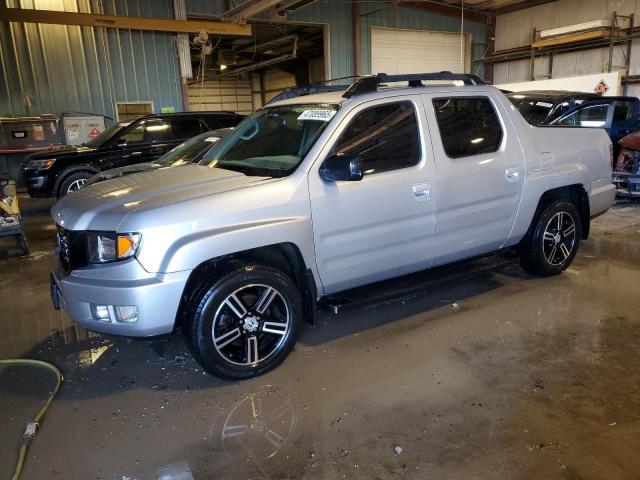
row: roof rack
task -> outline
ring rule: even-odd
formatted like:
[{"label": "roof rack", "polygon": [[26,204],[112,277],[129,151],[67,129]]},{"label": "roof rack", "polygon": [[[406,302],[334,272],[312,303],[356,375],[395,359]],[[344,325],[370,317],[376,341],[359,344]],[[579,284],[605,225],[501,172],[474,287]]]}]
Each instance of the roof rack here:
[{"label": "roof rack", "polygon": [[474,86],[487,84],[482,79],[475,75],[469,74],[453,73],[449,71],[441,71],[441,72],[389,75],[385,73],[380,73],[360,78],[349,86],[343,95],[344,98],[349,98],[355,95],[377,91],[379,85],[383,83],[400,82],[407,81],[409,87],[420,87],[425,85],[421,81],[460,81],[467,85]]},{"label": "roof rack", "polygon": [[284,100],[301,96],[305,96],[317,93],[340,91],[346,90],[347,86],[345,85],[309,85],[302,87],[296,87],[285,90],[277,95],[266,103],[269,104],[282,100]]}]

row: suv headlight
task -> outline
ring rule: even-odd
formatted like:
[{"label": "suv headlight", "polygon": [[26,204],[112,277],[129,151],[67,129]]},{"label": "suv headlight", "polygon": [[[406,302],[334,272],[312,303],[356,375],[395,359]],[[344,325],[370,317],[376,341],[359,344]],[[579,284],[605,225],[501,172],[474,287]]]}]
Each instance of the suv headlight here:
[{"label": "suv headlight", "polygon": [[89,263],[104,263],[127,259],[135,255],[141,240],[141,234],[137,233],[130,233],[120,234],[109,232],[88,232],[87,237],[87,250]]},{"label": "suv headlight", "polygon": [[24,169],[31,170],[45,170],[50,168],[54,163],[57,160],[55,159],[33,160],[29,161]]}]

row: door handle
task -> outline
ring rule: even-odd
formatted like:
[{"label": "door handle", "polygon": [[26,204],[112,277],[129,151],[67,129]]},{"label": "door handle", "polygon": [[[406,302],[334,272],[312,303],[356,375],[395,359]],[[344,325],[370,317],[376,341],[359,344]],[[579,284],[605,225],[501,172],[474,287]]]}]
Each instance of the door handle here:
[{"label": "door handle", "polygon": [[412,190],[415,201],[422,202],[429,200],[430,196],[430,183],[426,182],[427,183],[422,183],[413,185]]},{"label": "door handle", "polygon": [[514,183],[519,181],[519,168],[517,167],[509,167],[505,168],[505,178],[510,182]]}]

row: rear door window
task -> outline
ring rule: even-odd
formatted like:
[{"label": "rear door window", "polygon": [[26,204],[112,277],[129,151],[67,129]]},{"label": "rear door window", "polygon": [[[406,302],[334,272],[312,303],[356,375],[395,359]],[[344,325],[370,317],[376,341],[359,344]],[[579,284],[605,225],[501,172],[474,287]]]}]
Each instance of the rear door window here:
[{"label": "rear door window", "polygon": [[555,124],[563,126],[588,127],[605,127],[606,123],[609,106],[609,104],[602,104],[600,105],[590,105],[580,109],[558,120]]},{"label": "rear door window", "polygon": [[195,118],[173,118],[170,120],[171,128],[171,135],[174,140],[182,140],[191,138],[201,133],[202,133],[199,119],[194,117]]},{"label": "rear door window", "polygon": [[623,100],[617,100],[614,104],[613,122],[622,122],[627,120],[630,118],[632,111],[632,107],[633,103],[629,101]]},{"label": "rear door window", "polygon": [[358,155],[362,158],[364,174],[373,174],[412,166],[418,164],[421,158],[420,139],[415,109],[411,101],[403,101],[370,107],[358,113],[351,121],[341,135],[333,149],[333,153],[352,154]]},{"label": "rear door window", "polygon": [[458,158],[494,152],[500,148],[503,134],[500,122],[492,103],[487,97],[454,97],[433,99],[433,104],[443,146],[446,154],[451,158]]}]

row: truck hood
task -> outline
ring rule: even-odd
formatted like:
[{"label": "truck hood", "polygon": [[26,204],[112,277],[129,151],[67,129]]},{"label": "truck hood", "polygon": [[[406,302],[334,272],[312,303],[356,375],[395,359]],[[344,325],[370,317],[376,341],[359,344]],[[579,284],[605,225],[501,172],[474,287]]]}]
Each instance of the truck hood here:
[{"label": "truck hood", "polygon": [[112,179],[94,184],[65,196],[52,207],[52,217],[59,226],[72,230],[89,230],[116,231],[119,224],[130,214],[171,204],[219,194],[265,180],[270,177],[247,176],[238,172],[193,164],[188,164],[177,167],[137,173]]},{"label": "truck hood", "polygon": [[87,186],[100,182],[111,179],[140,172],[151,171],[161,168],[163,165],[151,162],[142,163],[115,168],[100,172],[96,174],[88,180]]}]

